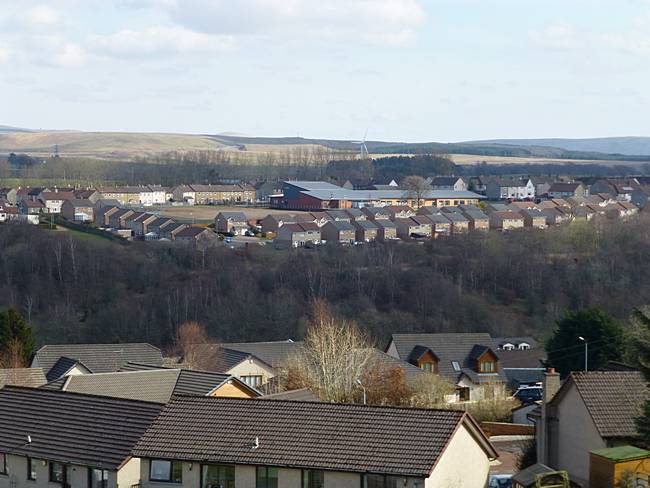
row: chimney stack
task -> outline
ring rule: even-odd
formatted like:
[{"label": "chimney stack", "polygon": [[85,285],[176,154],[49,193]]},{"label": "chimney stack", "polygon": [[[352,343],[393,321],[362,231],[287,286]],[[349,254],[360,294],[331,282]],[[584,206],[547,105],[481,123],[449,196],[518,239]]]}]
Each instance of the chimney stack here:
[{"label": "chimney stack", "polygon": [[541,410],[541,417],[536,427],[537,461],[541,463],[550,465],[549,454],[549,447],[552,441],[549,437],[552,436],[551,427],[551,410],[548,404],[553,398],[561,387],[560,374],[556,372],[554,368],[548,368],[544,375],[543,382],[543,386]]},{"label": "chimney stack", "polygon": [[543,403],[547,403],[551,401],[561,386],[560,377],[559,372],[558,374],[554,368],[548,368],[544,375],[543,384]]}]

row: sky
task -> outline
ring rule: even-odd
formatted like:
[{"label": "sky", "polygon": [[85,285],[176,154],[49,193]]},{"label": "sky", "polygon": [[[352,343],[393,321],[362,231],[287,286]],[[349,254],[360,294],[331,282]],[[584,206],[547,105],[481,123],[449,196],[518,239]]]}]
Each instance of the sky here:
[{"label": "sky", "polygon": [[49,0],[0,0],[0,124],[29,128],[194,133],[360,139],[367,130],[368,140],[415,141],[456,141],[495,138],[650,136],[650,0]]}]

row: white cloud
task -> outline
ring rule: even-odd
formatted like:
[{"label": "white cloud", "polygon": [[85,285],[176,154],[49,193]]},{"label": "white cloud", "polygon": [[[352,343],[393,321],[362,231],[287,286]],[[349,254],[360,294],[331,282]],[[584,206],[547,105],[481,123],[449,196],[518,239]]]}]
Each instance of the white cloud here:
[{"label": "white cloud", "polygon": [[187,55],[192,54],[206,54],[225,51],[233,47],[234,41],[231,36],[221,35],[212,35],[194,32],[182,27],[170,27],[158,26],[139,31],[133,30],[122,30],[113,34],[104,36],[92,36],[89,41],[89,48],[99,54],[120,57],[165,56],[173,54]]},{"label": "white cloud", "polygon": [[10,60],[11,54],[10,49],[0,44],[0,65],[6,63]]},{"label": "white cloud", "polygon": [[49,6],[43,4],[41,5],[37,5],[27,10],[25,16],[25,21],[35,26],[49,26],[57,24],[59,20],[59,16],[57,12]]},{"label": "white cloud", "polygon": [[414,39],[416,28],[425,22],[426,16],[419,0],[176,0],[175,6],[168,10],[174,21],[190,29],[213,34],[225,34],[270,35],[282,37],[320,38],[346,40],[358,40],[391,44],[403,44]]},{"label": "white cloud", "polygon": [[603,35],[600,39],[604,46],[626,52],[630,54],[641,56],[650,56],[650,36],[646,33],[643,34],[627,33],[625,34],[611,34]]},{"label": "white cloud", "polygon": [[86,50],[81,46],[74,43],[65,42],[54,50],[52,60],[54,65],[66,68],[71,68],[83,66],[86,61]]},{"label": "white cloud", "polygon": [[572,25],[564,22],[557,22],[542,30],[534,30],[529,33],[530,38],[533,43],[538,46],[546,49],[569,50],[578,49],[585,46],[585,36],[577,31]]}]

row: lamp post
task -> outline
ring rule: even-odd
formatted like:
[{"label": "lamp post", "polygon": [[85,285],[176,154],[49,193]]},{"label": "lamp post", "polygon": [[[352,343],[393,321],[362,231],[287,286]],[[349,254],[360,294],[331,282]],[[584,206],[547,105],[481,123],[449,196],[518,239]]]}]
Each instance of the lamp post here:
[{"label": "lamp post", "polygon": [[584,343],[584,371],[587,372],[588,370],[588,343],[584,337],[580,336],[577,338]]},{"label": "lamp post", "polygon": [[363,392],[363,404],[365,405],[367,404],[367,400],[366,389],[359,378],[354,381],[362,388]]}]

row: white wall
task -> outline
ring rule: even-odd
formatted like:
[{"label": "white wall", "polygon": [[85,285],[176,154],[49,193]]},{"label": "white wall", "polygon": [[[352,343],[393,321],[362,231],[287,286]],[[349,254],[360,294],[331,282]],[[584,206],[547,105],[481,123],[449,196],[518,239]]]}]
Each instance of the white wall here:
[{"label": "white wall", "polygon": [[550,466],[559,469],[568,471],[571,477],[576,477],[583,480],[589,480],[589,450],[607,448],[606,442],[599,435],[590,415],[574,385],[571,385],[557,405],[557,416],[558,421],[551,425],[551,430],[549,434]]},{"label": "white wall", "polygon": [[425,480],[425,488],[484,488],[486,483],[489,470],[489,459],[484,451],[471,435],[465,426],[461,426],[452,439],[439,460],[430,477]]},{"label": "white wall", "polygon": [[[141,462],[140,458],[132,458],[124,464],[117,474],[117,484],[119,488],[129,488],[133,485],[138,484],[140,480],[140,476]],[[73,484],[73,488],[77,487]]]},{"label": "white wall", "polygon": [[276,375],[275,371],[273,369],[254,359],[248,359],[230,369],[227,373],[239,377],[246,376],[261,375],[263,384],[267,382]]}]

